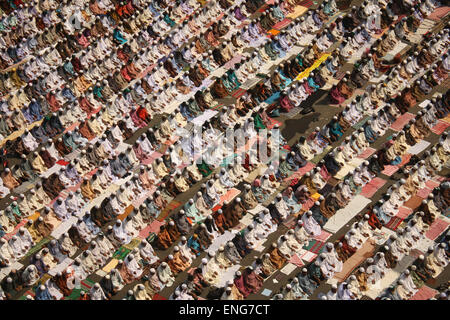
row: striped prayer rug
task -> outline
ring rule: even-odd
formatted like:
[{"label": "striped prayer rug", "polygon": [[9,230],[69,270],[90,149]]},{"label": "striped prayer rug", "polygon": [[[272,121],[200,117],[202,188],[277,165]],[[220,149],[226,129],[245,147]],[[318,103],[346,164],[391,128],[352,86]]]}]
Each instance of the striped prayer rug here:
[{"label": "striped prayer rug", "polygon": [[385,227],[390,229],[394,231],[396,230],[403,221],[404,219],[397,217],[392,217],[390,221],[385,225]]},{"label": "striped prayer rug", "polygon": [[431,129],[432,132],[438,135],[441,135],[447,128],[450,124],[441,120],[439,120],[437,124]]},{"label": "striped prayer rug", "polygon": [[310,7],[313,5],[313,1],[311,0],[306,0],[302,2],[298,5],[309,8]]},{"label": "striped prayer rug", "polygon": [[275,24],[272,28],[276,30],[280,30],[287,26],[292,20],[288,18],[285,18],[285,19]]},{"label": "striped prayer rug", "polygon": [[236,90],[230,95],[233,97],[237,99],[241,97],[244,93],[245,95],[246,90],[240,88]]},{"label": "striped prayer rug", "polygon": [[438,291],[435,290],[424,285],[408,300],[427,300],[431,298],[432,298],[438,294]]},{"label": "striped prayer rug", "polygon": [[412,119],[416,116],[415,115],[408,112],[397,118],[397,120],[389,127],[393,130],[397,131],[401,131],[406,124]]},{"label": "striped prayer rug", "polygon": [[432,224],[429,229],[426,233],[425,236],[429,239],[434,241],[437,238],[448,228],[449,223],[443,219],[437,218]]},{"label": "striped prayer rug", "polygon": [[308,245],[304,246],[303,249],[304,249],[311,252],[315,254],[319,254],[324,246],[325,244],[325,242],[324,242],[314,239],[309,241]]},{"label": "striped prayer rug", "polygon": [[181,204],[181,202],[174,200],[173,200],[163,209],[161,213],[158,217],[157,219],[158,221],[162,221],[166,219],[168,217],[172,210],[174,210],[180,206]]}]

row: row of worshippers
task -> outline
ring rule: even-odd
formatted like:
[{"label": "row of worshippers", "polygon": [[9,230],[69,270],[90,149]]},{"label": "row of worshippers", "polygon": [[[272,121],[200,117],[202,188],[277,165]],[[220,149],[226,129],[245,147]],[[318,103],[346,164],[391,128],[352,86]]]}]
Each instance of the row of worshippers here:
[{"label": "row of worshippers", "polygon": [[[30,138],[30,135],[27,137]],[[32,139],[32,138],[31,137],[31,139]],[[19,147],[19,149],[20,149],[20,148]]]},{"label": "row of worshippers", "polygon": [[[88,125],[89,128],[85,128],[83,122],[80,126],[80,133],[84,133],[84,137],[89,138],[87,139],[92,138],[92,131],[96,132],[95,131],[94,128],[97,127],[98,129],[98,124],[94,124],[90,122],[89,120]],[[21,150],[26,149],[24,150],[30,149],[29,151],[33,150],[36,146],[35,140],[32,134],[25,132],[25,135],[27,139],[27,141],[26,145],[29,145],[29,149],[23,146],[18,148],[12,148],[15,150]],[[59,149],[65,149],[69,148],[70,150],[70,146],[67,146],[68,143],[62,144],[60,140],[58,139],[59,144],[58,142]],[[40,132],[39,136],[42,136],[43,140],[46,140],[48,133],[46,132],[44,133]],[[138,108],[141,110],[136,110],[136,114],[145,119],[145,115],[144,113],[144,118],[140,115],[139,111],[143,111],[145,113],[145,112],[144,108]],[[22,139],[18,139],[16,140],[19,145],[24,144],[20,141],[25,137],[22,137]],[[42,128],[40,127],[34,127],[31,133],[35,133],[36,136],[37,132],[36,133],[34,132],[36,128]],[[136,120],[132,117],[135,122],[141,120],[137,117],[136,116],[137,120]],[[104,118],[104,116],[102,120],[106,120]],[[54,120],[58,122],[58,119]],[[61,137],[65,139],[65,136]],[[116,114],[117,116],[117,112],[115,112]],[[96,120],[95,117],[94,120]],[[135,125],[137,125],[136,122]],[[92,103],[92,98],[91,101]]]},{"label": "row of worshippers", "polygon": [[[255,262],[261,264],[260,273],[252,273],[254,267],[246,268],[243,272],[243,277],[241,271],[236,274],[235,286],[233,287],[231,283],[227,283],[227,287],[222,289],[223,294],[222,299],[238,299],[243,297],[250,292],[255,292],[259,289],[262,283],[261,278],[256,275],[261,273],[264,277],[268,273],[267,269],[274,265],[276,260],[269,260],[271,256],[274,259],[277,255],[272,254],[265,254],[266,262],[264,265],[264,260],[260,262]],[[284,237],[279,239],[281,245],[277,249],[278,257],[289,257],[289,251],[297,249],[294,242],[302,239],[303,241],[307,240],[307,233],[306,229],[311,227],[307,219],[308,215],[305,214],[295,231],[293,230],[289,231]],[[295,280],[285,288],[285,292],[283,294],[283,299],[299,299],[306,298],[308,290],[314,287],[314,277],[304,278],[308,276],[308,269],[303,269],[297,280]],[[357,289],[361,286],[359,285],[355,286],[354,284],[343,283],[339,289],[339,293],[336,291],[338,288],[333,287],[327,295],[327,299],[353,299],[362,293]],[[447,260],[446,260],[442,254],[442,249],[445,248],[445,244],[437,246],[436,249],[432,248],[430,249],[430,253],[436,252],[432,255],[430,255],[426,265],[429,266],[425,269],[428,275],[436,274],[436,267],[445,266]],[[218,256],[216,259],[214,254],[209,254],[211,261],[214,257],[213,263],[208,263],[207,259],[202,261],[206,269],[213,272],[206,272],[207,279],[212,276],[217,276],[217,263],[223,267],[221,268],[226,268],[228,264],[219,264],[228,261],[222,256],[224,251],[226,257],[230,257],[230,252],[226,250],[223,247],[218,250]],[[318,264],[322,273],[327,278],[331,276],[330,271],[330,259],[339,259],[341,251],[336,249],[337,253],[332,254],[332,247],[329,243],[326,247],[328,253],[320,255],[319,260],[320,258],[323,262]],[[360,223],[355,224],[355,228],[352,228],[346,236],[346,239],[351,243],[361,244],[361,236],[366,237],[369,235],[363,232],[371,232],[366,221],[366,225],[364,226]],[[174,292],[173,299],[192,299],[192,295],[186,291],[188,284],[184,284]],[[148,295],[144,289],[143,285],[136,285],[133,296],[134,299],[148,299]],[[417,228],[417,220],[411,220],[410,226],[405,229],[405,232],[399,232],[401,236],[404,234],[409,236],[410,228]],[[392,269],[399,258],[385,246],[386,251],[391,255],[391,263],[394,263]],[[312,230],[313,233],[320,233],[320,227],[316,222]],[[405,281],[399,281],[399,284],[404,286],[397,290],[400,297],[404,289]],[[168,256],[170,269],[176,268],[176,264],[172,267],[171,263],[174,259],[174,255]],[[445,192],[448,188],[448,183],[443,183],[442,188],[443,192],[438,194],[445,194]],[[377,256],[379,259],[383,258],[386,253],[381,253]],[[410,290],[406,296],[406,298],[410,297],[414,294]],[[356,275],[352,275],[349,280],[356,281]],[[397,250],[396,242],[392,242],[390,247],[394,247]],[[368,268],[372,270],[373,275],[371,279],[375,277],[374,268],[370,268],[370,264]],[[175,255],[180,250],[177,246],[175,249]],[[149,273],[153,275],[155,274],[154,269]],[[227,247],[233,247],[231,241]],[[186,244],[186,240],[184,237],[182,243]],[[365,215],[365,220],[368,220],[369,216]],[[252,283],[256,289],[252,291]],[[444,198],[442,200],[448,202],[448,199]],[[110,276],[108,275],[105,279],[109,280]],[[95,295],[90,294],[95,300]],[[341,248],[344,246],[341,245],[336,248]],[[203,279],[202,281],[208,283],[208,281]],[[424,260],[423,256],[418,259]],[[364,268],[360,268],[359,271],[364,270]],[[291,241],[286,237],[291,237]],[[419,273],[414,273],[414,275],[421,274]],[[256,268],[258,269],[258,264],[256,264]],[[415,271],[413,266],[411,270]],[[414,236],[412,239],[417,240]],[[407,271],[404,276],[408,275]],[[191,258],[193,256],[191,251]],[[419,217],[424,215],[418,215]],[[393,236],[391,239],[395,239]],[[394,251],[398,253],[400,251]],[[443,270],[441,268],[437,270]],[[248,291],[243,293],[242,291]],[[274,298],[280,298],[279,296]]]},{"label": "row of worshippers", "polygon": [[[392,235],[382,247],[381,251],[368,261],[366,268],[360,267],[356,273],[348,278],[346,282],[333,286],[324,299],[339,300],[360,299],[366,291],[376,287],[389,270],[396,267],[403,257],[419,246],[420,241],[424,239],[426,232],[437,217],[448,210],[448,194],[449,182],[443,182],[439,187],[434,189],[428,197],[417,209],[416,213],[411,213],[406,225],[397,231],[397,235]],[[314,269],[313,265],[321,269],[316,270],[320,276],[315,277],[313,270],[304,269],[289,285],[282,289],[281,293],[276,295],[273,299],[303,299],[305,295],[311,294],[323,279],[329,279],[342,270],[342,264],[361,247],[369,239],[373,236],[373,232],[382,226],[374,215],[377,210],[376,205],[359,220],[355,222],[348,232],[334,244],[327,244],[326,249],[309,268]],[[413,282],[401,281],[409,275],[409,269],[400,278],[396,286],[389,287],[381,297],[398,300],[411,298],[428,279],[437,277],[449,262],[446,253],[447,244],[445,238],[430,248],[426,259],[422,254],[411,268]],[[402,179],[399,186],[393,185],[387,193],[389,201],[396,198],[395,208],[398,208],[399,204],[414,195],[405,192],[402,199],[402,189],[408,183]],[[414,167],[409,178],[419,175],[421,171],[425,174],[433,172]],[[429,159],[420,161],[422,168]],[[312,212],[308,211],[302,218],[308,215],[312,216]],[[317,225],[320,234],[320,226],[314,221]],[[384,204],[383,199],[378,206]],[[302,227],[308,226],[303,222]]]}]

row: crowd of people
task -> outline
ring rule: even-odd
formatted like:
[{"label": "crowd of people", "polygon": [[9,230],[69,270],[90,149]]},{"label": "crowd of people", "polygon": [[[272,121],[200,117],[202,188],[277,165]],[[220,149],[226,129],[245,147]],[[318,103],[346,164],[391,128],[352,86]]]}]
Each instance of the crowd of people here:
[{"label": "crowd of people", "polygon": [[[312,10],[301,0],[221,0],[151,1],[147,0],[35,1],[1,1],[0,108],[0,208],[0,295],[1,299],[58,300],[156,299],[189,300],[207,299],[242,300],[260,294],[273,275],[299,259],[293,272],[267,299],[302,300],[409,299],[440,276],[448,264],[449,241],[446,227],[431,240],[427,232],[447,222],[450,186],[446,173],[450,152],[450,137],[443,131],[436,138],[435,128],[449,120],[449,28],[446,22],[424,35],[418,32],[428,16],[444,5],[434,0],[408,1],[367,0],[353,7],[349,1],[327,0]],[[337,111],[324,125],[308,130],[292,143],[281,133],[288,124],[279,121],[298,111],[298,118],[318,111],[310,100],[326,91],[327,107]],[[389,179],[389,188],[375,202],[360,195],[365,187],[395,167],[401,179]],[[342,220],[342,229],[351,219],[351,227],[338,237],[323,238],[337,218]],[[349,219],[339,213],[364,199],[368,202]],[[448,299],[448,278],[429,299]],[[367,244],[374,246],[369,256],[355,263],[355,258]],[[418,197],[424,198],[404,216],[404,204]],[[425,143],[429,149],[412,156],[410,150]],[[392,125],[410,114],[393,135]],[[310,243],[322,243],[320,251],[310,251]],[[392,55],[400,43],[408,49]],[[241,134],[228,137],[229,129]],[[188,273],[185,281],[177,276]],[[326,282],[327,290],[317,289]]]}]

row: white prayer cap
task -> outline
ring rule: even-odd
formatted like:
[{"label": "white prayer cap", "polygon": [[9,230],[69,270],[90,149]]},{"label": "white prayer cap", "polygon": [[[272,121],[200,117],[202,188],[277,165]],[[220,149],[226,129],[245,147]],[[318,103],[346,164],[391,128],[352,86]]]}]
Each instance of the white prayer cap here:
[{"label": "white prayer cap", "polygon": [[201,262],[203,263],[201,264],[207,264],[208,260],[206,258],[202,258]]},{"label": "white prayer cap", "polygon": [[95,283],[94,286],[96,289],[99,289],[100,287],[99,283]]},{"label": "white prayer cap", "polygon": [[164,269],[165,268],[168,266],[166,262],[162,262],[161,265]]},{"label": "white prayer cap", "polygon": [[150,271],[151,274],[155,274],[156,272],[157,271],[153,268],[151,268]]},{"label": "white prayer cap", "polygon": [[333,244],[331,243],[327,243],[326,245],[328,249],[332,249],[333,248]]},{"label": "white prayer cap", "polygon": [[336,284],[332,284],[331,288],[336,290],[337,289],[337,285]]},{"label": "white prayer cap", "polygon": [[169,224],[170,226],[174,226],[176,224],[172,221],[170,221]]},{"label": "white prayer cap", "polygon": [[360,273],[364,273],[365,271],[366,270],[362,267],[360,267],[359,270]]},{"label": "white prayer cap", "polygon": [[328,300],[326,295],[322,295],[320,299],[323,300]]},{"label": "white prayer cap", "polygon": [[46,289],[45,285],[41,285],[40,288],[41,292],[42,291]]},{"label": "white prayer cap", "polygon": [[175,259],[174,258],[173,255],[169,254],[171,255],[168,255],[168,259],[171,260]]},{"label": "white prayer cap", "polygon": [[174,246],[174,251],[177,252],[181,249],[177,246]]}]

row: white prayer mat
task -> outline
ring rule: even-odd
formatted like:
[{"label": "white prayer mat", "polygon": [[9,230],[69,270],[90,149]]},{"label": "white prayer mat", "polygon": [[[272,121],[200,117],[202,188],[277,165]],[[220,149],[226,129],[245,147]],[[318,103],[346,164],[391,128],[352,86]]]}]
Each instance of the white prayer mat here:
[{"label": "white prayer mat", "polygon": [[399,41],[394,47],[393,49],[386,54],[385,59],[386,60],[391,60],[399,53],[409,45],[403,42]]},{"label": "white prayer mat", "polygon": [[201,126],[208,120],[212,118],[217,114],[218,114],[218,111],[210,110],[208,109],[201,115],[195,118],[190,122],[194,124],[194,125]]},{"label": "white prayer mat", "polygon": [[56,266],[50,270],[49,270],[48,274],[52,275],[50,276],[55,276],[58,272],[62,272],[75,260],[68,258],[67,258],[62,262],[60,263]]},{"label": "white prayer mat", "polygon": [[374,239],[375,240],[377,245],[381,245],[385,243],[391,235],[396,234],[396,232],[390,229],[383,226],[380,231],[377,229],[374,231],[372,239]]},{"label": "white prayer mat", "polygon": [[[35,186],[34,181],[32,182],[27,181],[21,184],[21,185],[14,189],[14,193],[18,194],[27,192]],[[5,196],[10,193],[9,190],[8,192]]]},{"label": "white prayer mat", "polygon": [[254,208],[253,209],[246,211],[249,213],[254,216],[258,214],[263,210],[266,208],[263,205],[259,204]]},{"label": "white prayer mat", "polygon": [[[43,178],[47,178],[52,174],[58,172],[62,167],[61,165],[54,163],[56,164],[45,172],[40,175]],[[58,160],[60,160],[59,158]]]},{"label": "white prayer mat", "polygon": [[353,159],[348,163],[348,162],[338,171],[334,177],[339,180],[342,180],[348,173],[352,171],[361,164],[364,160],[357,157],[356,157]]},{"label": "white prayer mat", "polygon": [[414,154],[412,155],[417,155],[423,151],[428,148],[428,147],[431,143],[427,141],[423,140],[408,148],[407,153]]},{"label": "white prayer mat", "polygon": [[249,226],[253,221],[253,215],[249,214],[247,214],[240,220],[240,224],[241,224],[245,227]]},{"label": "white prayer mat", "polygon": [[263,244],[265,241],[265,239],[259,243],[253,250],[256,250],[254,251],[260,252],[264,251],[265,247],[264,248]]},{"label": "white prayer mat", "polygon": [[235,273],[241,268],[241,265],[240,264],[236,264],[227,269],[224,273],[222,270],[220,279],[217,285],[219,287],[223,287],[225,286],[227,281],[233,281]]},{"label": "white prayer mat", "polygon": [[118,154],[126,150],[126,149],[131,145],[123,142],[119,144],[115,150],[116,154]]},{"label": "white prayer mat", "polygon": [[435,242],[434,241],[429,239],[425,237],[419,242],[419,243],[414,246],[414,249],[416,249],[422,252],[422,253],[426,253],[429,247],[435,244]]},{"label": "white prayer mat", "polygon": [[308,33],[309,34],[304,35],[296,45],[299,46],[308,46],[315,37],[317,35]]},{"label": "white prayer mat", "polygon": [[409,256],[405,256],[397,265],[396,268],[388,270],[383,278],[380,280],[367,291],[363,293],[374,300],[377,297],[388,287],[394,282],[398,279],[402,272],[406,270],[408,266],[417,258]]},{"label": "white prayer mat", "polygon": [[313,261],[317,256],[318,255],[313,253],[309,251],[307,251],[305,249],[305,253],[300,256],[299,254],[299,258],[306,262],[305,264],[306,264]]},{"label": "white prayer mat", "polygon": [[99,270],[94,273],[101,277],[103,277],[107,275],[108,274],[104,271],[100,269],[101,270]]},{"label": "white prayer mat", "polygon": [[247,90],[251,88],[258,83],[258,82],[263,79],[256,77],[251,79],[250,79],[245,82],[245,83],[240,86],[241,89]]},{"label": "white prayer mat", "polygon": [[209,77],[213,77],[220,78],[227,70],[223,67],[221,67],[217,69],[211,73]]},{"label": "white prayer mat", "polygon": [[285,265],[280,271],[285,274],[288,275],[292,273],[297,267],[295,264],[289,263]]},{"label": "white prayer mat", "polygon": [[76,150],[69,154],[64,157],[64,161],[65,160],[69,162],[76,158],[78,158],[81,153],[81,150],[80,149],[76,149]]},{"label": "white prayer mat", "polygon": [[259,166],[248,175],[244,180],[246,182],[251,184],[258,176],[263,174],[267,169],[268,168],[266,165],[262,165],[260,166]]},{"label": "white prayer mat", "polygon": [[428,99],[425,100],[418,105],[421,109],[427,106],[431,101]]},{"label": "white prayer mat", "polygon": [[23,266],[24,265],[18,262],[15,262],[10,266],[3,268],[0,271],[0,281],[9,274],[12,269],[20,270]]},{"label": "white prayer mat", "polygon": [[51,236],[56,239],[58,239],[71,228],[72,225],[77,222],[78,218],[74,216],[72,216],[67,220],[61,223],[57,228],[52,231]]},{"label": "white prayer mat", "polygon": [[224,234],[221,235],[215,239],[214,240],[210,246],[209,245],[208,251],[216,252],[219,248],[221,245],[225,245],[228,241],[232,240],[235,236],[235,234],[229,231],[225,231]]},{"label": "white prayer mat", "polygon": [[295,46],[291,49],[290,53],[294,54],[295,55],[296,55],[301,52],[304,48],[305,47],[299,46]]},{"label": "white prayer mat", "polygon": [[364,208],[372,201],[360,195],[357,195],[350,201],[346,207],[337,211],[336,214],[331,217],[324,226],[323,229],[329,232],[336,233],[340,229],[354,217]]}]

